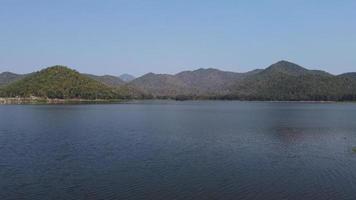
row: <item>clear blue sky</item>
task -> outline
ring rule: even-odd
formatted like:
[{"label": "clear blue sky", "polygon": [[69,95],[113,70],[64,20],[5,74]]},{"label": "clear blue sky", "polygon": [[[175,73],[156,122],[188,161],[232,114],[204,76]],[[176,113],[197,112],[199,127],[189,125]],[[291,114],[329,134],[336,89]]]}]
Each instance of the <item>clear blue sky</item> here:
[{"label": "clear blue sky", "polygon": [[317,68],[337,73],[356,70],[356,0],[247,0],[243,1],[233,0],[129,0],[23,0],[0,0],[0,71],[11,71],[21,73],[26,73],[56,64],[67,65],[82,72],[98,74],[113,74],[130,73],[136,75],[141,75],[147,72],[174,73],[184,70],[211,67],[241,72],[257,68],[263,68],[281,59],[292,61],[309,68]]}]

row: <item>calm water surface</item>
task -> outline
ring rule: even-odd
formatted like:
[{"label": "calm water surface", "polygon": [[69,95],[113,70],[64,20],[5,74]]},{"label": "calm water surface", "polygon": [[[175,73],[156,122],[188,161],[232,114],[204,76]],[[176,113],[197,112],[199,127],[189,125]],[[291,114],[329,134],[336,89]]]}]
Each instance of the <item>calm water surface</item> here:
[{"label": "calm water surface", "polygon": [[356,153],[352,153],[352,147],[356,145],[356,104],[316,103],[265,103],[222,101],[183,102],[167,101],[148,101],[126,104],[104,105],[0,105],[0,200],[43,199],[61,199],[65,200],[94,199],[245,199],[277,200],[282,199],[356,200]]}]

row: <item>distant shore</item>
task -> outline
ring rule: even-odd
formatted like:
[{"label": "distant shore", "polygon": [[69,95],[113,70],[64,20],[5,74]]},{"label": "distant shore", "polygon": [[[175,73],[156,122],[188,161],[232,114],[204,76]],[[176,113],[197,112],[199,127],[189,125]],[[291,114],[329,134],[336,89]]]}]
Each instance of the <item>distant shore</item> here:
[{"label": "distant shore", "polygon": [[253,102],[259,102],[282,103],[291,103],[295,102],[300,103],[356,103],[351,101],[311,101],[305,100],[291,101],[265,100],[250,100],[228,99],[187,99],[183,100],[171,98],[169,99],[165,98],[165,99],[156,98],[150,99],[82,99],[78,98],[66,99],[56,99],[58,98],[53,99],[49,98],[33,97],[20,98],[20,97],[9,98],[5,97],[0,97],[0,105],[3,104],[101,104],[116,103],[120,103],[128,101],[147,100],[156,100],[161,101],[159,100],[176,101],[230,101]]},{"label": "distant shore", "polygon": [[4,98],[0,97],[0,104],[77,104],[96,103],[105,103],[122,102],[126,100],[114,99],[82,99],[78,98],[74,99],[59,99],[41,98],[37,97],[19,98]]}]

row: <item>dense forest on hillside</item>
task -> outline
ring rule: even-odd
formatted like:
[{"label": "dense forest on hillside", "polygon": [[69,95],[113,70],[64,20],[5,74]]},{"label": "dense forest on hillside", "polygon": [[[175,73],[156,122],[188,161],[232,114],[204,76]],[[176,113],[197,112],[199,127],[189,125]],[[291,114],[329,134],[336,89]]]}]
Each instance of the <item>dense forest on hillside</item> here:
[{"label": "dense forest on hillside", "polygon": [[238,83],[235,85],[231,94],[226,96],[226,98],[234,99],[253,100],[274,100],[278,101],[282,100],[295,101],[301,100],[318,101],[347,101],[356,100],[356,79],[352,77],[342,75],[336,76],[330,74],[322,71],[312,70],[308,70],[295,64],[283,61],[270,66],[270,67],[254,76],[249,77],[242,82]]},{"label": "dense forest on hillside", "polygon": [[28,97],[33,96],[37,97],[67,99],[72,98],[95,99],[109,99],[122,98],[119,90],[116,90],[104,84],[82,75],[76,71],[75,71],[63,66],[54,66],[40,71],[16,81],[6,86],[0,90],[0,95],[4,97]]},{"label": "dense forest on hillside", "polygon": [[103,76],[98,76],[87,74],[81,74],[76,71],[63,66],[56,66],[47,68],[38,72],[25,75],[18,75],[13,73],[7,72],[0,74],[0,97],[33,97],[68,99],[148,99],[174,99],[178,100],[201,99],[262,100],[285,101],[356,101],[356,73],[352,72],[339,75],[335,75],[319,70],[309,70],[291,62],[284,61],[280,61],[264,69],[259,69],[244,73],[228,72],[215,69],[200,69],[192,71],[185,71],[174,75],[149,73],[140,77],[130,80],[123,81],[119,77],[107,75]]}]

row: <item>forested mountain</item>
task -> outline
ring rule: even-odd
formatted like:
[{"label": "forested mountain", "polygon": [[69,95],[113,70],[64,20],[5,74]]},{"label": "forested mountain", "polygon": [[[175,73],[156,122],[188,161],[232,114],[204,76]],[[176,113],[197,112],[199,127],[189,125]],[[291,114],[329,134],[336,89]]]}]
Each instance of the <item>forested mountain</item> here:
[{"label": "forested mountain", "polygon": [[222,71],[212,68],[207,69],[200,69],[193,71],[186,71],[176,74],[175,77],[186,84],[189,89],[190,87],[193,91],[196,90],[199,94],[212,95],[224,94],[229,92],[228,90],[230,86],[232,86],[235,82],[244,78],[244,73],[238,73]]},{"label": "forested mountain", "polygon": [[286,61],[280,61],[263,70],[260,69],[245,73],[226,72],[215,69],[200,69],[193,71],[187,71],[179,73],[175,75],[157,74],[150,73],[138,78],[131,82],[132,85],[145,91],[158,98],[165,97],[189,99],[199,98],[220,99],[260,100],[333,100],[337,101],[342,100],[356,100],[356,73],[348,73],[337,76],[331,74],[324,71],[316,70],[310,70],[293,63]]},{"label": "forested mountain", "polygon": [[185,83],[176,78],[175,76],[166,74],[160,74],[148,73],[130,82],[129,85],[135,88],[139,88],[141,90],[153,95],[155,97],[173,97],[177,95],[181,95],[185,94],[190,93],[189,88],[186,87]]},{"label": "forested mountain", "polygon": [[174,75],[149,73],[128,82],[123,81],[118,77],[106,75],[107,76],[98,76],[87,74],[81,74],[68,68],[61,66],[50,67],[35,73],[24,75],[19,75],[8,72],[0,73],[0,95],[4,97],[13,97],[17,96],[24,97],[33,96],[51,98],[81,98],[94,99],[99,98],[103,99],[126,98],[136,99],[149,98],[196,99],[226,99],[249,100],[274,100],[278,101],[287,100],[295,101],[302,100],[329,101],[352,101],[356,100],[356,73],[351,72],[342,74],[337,76],[320,70],[310,70],[293,63],[285,61],[280,61],[264,69],[259,69],[244,73],[227,72],[216,69],[199,69],[192,71],[184,71]]},{"label": "forested mountain", "polygon": [[331,100],[335,101],[342,100],[356,100],[356,79],[343,76],[335,76],[323,71],[309,70],[295,64],[285,61],[281,61],[272,65],[263,71],[247,78],[242,82],[236,83],[232,90],[233,92],[226,97],[233,99],[260,100],[324,100],[326,101]]},{"label": "forested mountain", "polygon": [[114,87],[119,86],[125,85],[125,81],[124,81],[118,77],[114,76],[108,75],[99,76],[90,74],[82,74],[88,77],[98,81],[107,85],[110,86]]},{"label": "forested mountain", "polygon": [[116,91],[104,84],[82,75],[75,71],[63,66],[54,66],[32,74],[12,83],[1,89],[0,94],[1,96],[10,97],[28,97],[32,96],[48,98],[58,98],[62,99],[71,98],[100,99],[112,99],[120,97],[120,93]]},{"label": "forested mountain", "polygon": [[20,79],[24,77],[26,75],[17,74],[9,72],[2,72],[4,73],[0,73],[0,87],[8,84]]},{"label": "forested mountain", "polygon": [[231,87],[237,82],[241,81],[245,78],[260,72],[260,70],[256,70],[249,72],[243,73],[228,72],[210,68],[208,69],[200,69],[192,71],[184,71],[174,75],[149,73],[132,81],[130,84],[131,85],[147,92],[158,98],[167,97],[171,97],[186,96],[187,98],[202,97],[206,97],[219,96],[223,95],[230,94]]},{"label": "forested mountain", "polygon": [[[127,83],[120,78],[115,76],[109,75],[105,75],[101,76],[89,74],[81,74],[83,75],[98,81],[103,83],[109,86],[121,86],[126,84]],[[0,86],[3,86],[9,84],[13,82],[21,79],[31,74],[17,74],[10,72],[2,72],[4,73],[0,73]]]},{"label": "forested mountain", "polygon": [[353,79],[356,79],[356,72],[351,72],[349,73],[345,73],[338,76],[340,77]]}]

